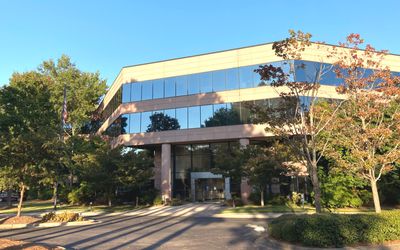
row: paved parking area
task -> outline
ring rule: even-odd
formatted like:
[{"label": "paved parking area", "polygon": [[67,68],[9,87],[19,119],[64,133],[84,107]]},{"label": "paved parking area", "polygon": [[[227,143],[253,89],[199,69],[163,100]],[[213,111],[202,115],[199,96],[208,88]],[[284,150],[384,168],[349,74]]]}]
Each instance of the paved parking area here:
[{"label": "paved parking area", "polygon": [[147,209],[135,212],[127,212],[114,215],[98,215],[93,217],[103,222],[98,224],[75,227],[66,227],[6,230],[0,231],[0,237],[57,245],[61,245],[69,249],[196,249],[265,249],[264,242],[264,233],[256,230],[266,226],[266,220],[238,219],[227,219],[210,217],[213,213],[217,213],[220,208],[215,204],[190,204],[184,206]]}]

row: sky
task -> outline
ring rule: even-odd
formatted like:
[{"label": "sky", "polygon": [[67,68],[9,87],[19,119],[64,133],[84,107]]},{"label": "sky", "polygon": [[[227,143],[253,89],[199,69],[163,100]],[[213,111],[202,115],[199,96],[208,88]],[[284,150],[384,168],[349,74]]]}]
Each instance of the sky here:
[{"label": "sky", "polygon": [[111,0],[73,0],[65,1],[43,0],[0,0],[0,86],[8,83],[13,72],[23,72],[36,69],[44,60],[59,58],[63,54],[67,54],[82,71],[99,72],[110,86],[123,66],[138,64],[223,50],[277,41],[287,37],[289,29],[300,30],[313,34],[313,40],[336,44],[351,33],[359,33],[369,43],[379,49],[388,49],[391,53],[400,54],[400,0],[332,0],[328,1],[314,0],[257,0],[229,0],[152,0]]}]

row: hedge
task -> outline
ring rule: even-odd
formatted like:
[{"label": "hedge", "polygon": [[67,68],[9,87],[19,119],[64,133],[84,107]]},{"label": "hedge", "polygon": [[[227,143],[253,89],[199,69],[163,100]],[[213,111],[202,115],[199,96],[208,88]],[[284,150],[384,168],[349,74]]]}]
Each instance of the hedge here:
[{"label": "hedge", "polygon": [[371,213],[365,214],[324,214],[302,215],[284,215],[271,221],[269,225],[269,230],[270,234],[273,238],[294,243],[299,243],[306,246],[325,247],[340,247],[359,244],[376,244],[396,240],[400,240],[400,211],[387,211],[380,214]]}]

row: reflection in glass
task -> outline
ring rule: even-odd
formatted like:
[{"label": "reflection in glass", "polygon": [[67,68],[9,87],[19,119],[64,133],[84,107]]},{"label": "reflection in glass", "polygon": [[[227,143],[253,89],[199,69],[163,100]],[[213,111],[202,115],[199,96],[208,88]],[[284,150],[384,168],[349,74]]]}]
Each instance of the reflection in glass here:
[{"label": "reflection in glass", "polygon": [[200,88],[201,93],[208,93],[213,91],[212,84],[212,73],[210,72],[206,72],[204,73],[198,74],[199,78]]},{"label": "reflection in glass", "polygon": [[122,103],[126,103],[130,102],[130,94],[131,84],[129,83],[125,84],[123,84],[122,87]]},{"label": "reflection in glass", "polygon": [[240,89],[239,88],[239,72],[238,68],[234,68],[230,69],[227,69],[226,72],[226,90]]},{"label": "reflection in glass", "polygon": [[254,79],[253,81],[254,71],[253,73],[254,66],[248,66],[244,67],[240,67],[239,70],[240,84],[240,88],[250,88],[254,87]]},{"label": "reflection in glass", "polygon": [[181,129],[187,129],[188,127],[187,109],[188,108],[177,108],[176,111],[176,117],[177,119]]},{"label": "reflection in glass", "polygon": [[164,81],[163,79],[153,80],[153,99],[162,98],[164,97]]},{"label": "reflection in glass", "polygon": [[140,133],[140,127],[141,123],[140,116],[141,118],[141,113],[131,113],[129,119],[129,133]]},{"label": "reflection in glass", "polygon": [[170,117],[171,118],[176,118],[175,111],[175,109],[166,109],[168,110],[164,110],[164,114]]},{"label": "reflection in glass", "polygon": [[132,83],[131,86],[131,100],[129,101],[141,101],[141,91],[142,93],[141,88],[142,84],[140,83]]},{"label": "reflection in glass", "polygon": [[174,97],[176,95],[175,90],[175,84],[176,78],[172,77],[173,78],[166,78],[165,81],[165,95],[166,99],[168,97]]},{"label": "reflection in glass", "polygon": [[180,96],[189,94],[188,93],[187,78],[187,77],[188,76],[178,76],[180,77],[176,77],[176,96]]},{"label": "reflection in glass", "polygon": [[195,106],[193,107],[189,107],[188,110],[189,117],[188,122],[188,128],[199,128],[200,126],[200,106]]},{"label": "reflection in glass", "polygon": [[205,127],[205,121],[206,121],[212,117],[213,115],[213,105],[205,105],[200,107],[201,109],[201,127]]},{"label": "reflection in glass", "polygon": [[225,70],[220,70],[212,72],[213,84],[213,91],[215,92],[219,91],[223,91],[226,89],[225,82]]},{"label": "reflection in glass", "polygon": [[121,134],[131,133],[128,126],[129,118],[128,120],[129,116],[130,115],[125,114],[121,116]]},{"label": "reflection in glass", "polygon": [[151,123],[150,118],[152,114],[151,110],[150,112],[142,112],[141,119],[141,132],[144,133],[146,132],[148,128]]},{"label": "reflection in glass", "polygon": [[153,98],[152,95],[152,81],[145,81],[143,82],[142,83],[142,100],[149,100]]},{"label": "reflection in glass", "polygon": [[199,75],[197,74],[193,74],[188,76],[188,94],[196,94],[200,93],[200,88]]}]

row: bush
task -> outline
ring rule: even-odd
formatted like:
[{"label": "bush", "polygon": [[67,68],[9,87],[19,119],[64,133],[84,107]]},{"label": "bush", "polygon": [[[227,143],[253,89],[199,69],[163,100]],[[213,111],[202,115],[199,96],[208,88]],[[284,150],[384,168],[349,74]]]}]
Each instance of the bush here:
[{"label": "bush", "polygon": [[285,196],[277,195],[279,196],[275,196],[270,200],[267,202],[270,203],[272,205],[284,205],[288,202],[288,198],[284,197]]},{"label": "bush", "polygon": [[42,218],[42,222],[66,222],[83,221],[83,217],[82,217],[77,213],[65,212],[57,214],[53,212],[52,212],[45,214]]},{"label": "bush", "polygon": [[306,246],[325,247],[342,247],[347,245],[362,244],[373,244],[382,243],[386,241],[400,240],[400,211],[390,211],[379,214],[367,213],[369,214],[325,214],[303,215],[285,215],[271,221],[269,225],[269,230],[272,237],[278,239],[294,243],[299,243]]},{"label": "bush", "polygon": [[180,199],[176,198],[172,198],[172,200],[169,200],[167,203],[168,205],[173,206],[179,206],[184,204],[184,202]]},{"label": "bush", "polygon": [[242,200],[240,198],[236,197],[232,198],[234,199],[225,200],[224,205],[226,206],[233,207],[233,202],[235,205],[235,207],[239,207],[244,205]]},{"label": "bush", "polygon": [[157,195],[154,199],[153,201],[153,205],[157,205],[155,206],[159,205],[163,205],[163,201],[161,195]]}]

